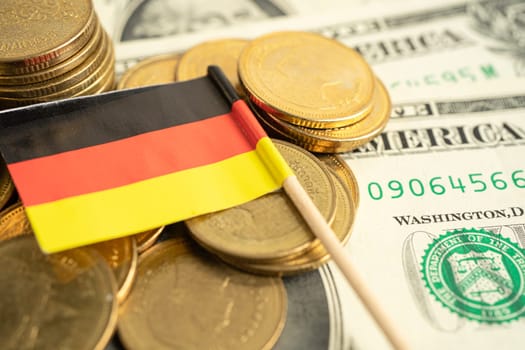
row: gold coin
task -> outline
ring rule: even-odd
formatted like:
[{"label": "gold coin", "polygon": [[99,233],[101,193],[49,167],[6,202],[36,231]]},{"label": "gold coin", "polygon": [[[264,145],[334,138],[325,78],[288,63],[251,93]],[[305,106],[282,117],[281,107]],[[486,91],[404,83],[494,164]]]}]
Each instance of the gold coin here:
[{"label": "gold coin", "polygon": [[137,242],[138,253],[141,254],[150,248],[154,245],[157,239],[163,231],[164,230],[164,226],[161,227],[140,233],[139,233],[134,236]]},{"label": "gold coin", "polygon": [[[126,237],[102,242],[88,246],[98,251],[111,268],[115,276],[118,288],[117,299],[119,303],[123,302],[131,289],[135,277],[138,254],[136,242],[133,237]],[[32,235],[33,232],[23,206],[22,203],[16,203],[4,211],[0,212],[0,241],[23,235]]]},{"label": "gold coin", "polygon": [[0,312],[2,319],[0,326],[0,337],[3,350],[36,349],[42,350],[69,349],[81,350],[104,349],[114,331],[117,318],[116,284],[111,271],[100,255],[89,249],[76,249],[60,253],[47,255],[43,254],[33,236],[20,236],[0,243]]},{"label": "gold coin", "polygon": [[95,27],[95,31],[87,44],[82,47],[78,53],[66,60],[48,68],[34,72],[23,74],[7,76],[0,75],[0,85],[16,85],[38,83],[62,75],[83,63],[90,57],[91,57],[99,46],[101,37],[103,32],[101,25],[97,23]]},{"label": "gold coin", "polygon": [[[329,260],[330,256],[322,244],[319,243],[303,254],[291,259],[286,259],[274,261],[267,263],[260,263],[243,260],[235,260],[221,255],[220,257],[226,261],[244,270],[260,274],[275,275],[279,276],[290,275],[312,270],[318,268]],[[355,207],[350,194],[349,190],[342,181],[332,171],[330,173],[335,186],[337,207],[334,221],[331,226],[332,230],[340,241],[345,244],[351,235],[351,231],[355,216]]]},{"label": "gold coin", "polygon": [[25,209],[21,202],[18,202],[8,207],[0,212],[0,241],[6,240],[17,236],[24,235],[29,235],[33,234],[32,228],[26,214]]},{"label": "gold coin", "polygon": [[0,31],[2,35],[0,42],[0,75],[13,75],[24,74],[47,68],[64,61],[75,54],[86,44],[93,33],[98,22],[91,0],[79,0],[74,2],[62,1],[44,1],[14,0],[14,1],[0,1]]},{"label": "gold coin", "polygon": [[[206,247],[223,254],[242,259],[259,260],[271,260],[296,255],[303,252],[317,240],[302,217],[290,199],[282,189],[238,206],[218,212],[199,216],[186,221],[189,230],[194,238]],[[325,219],[330,222],[333,218],[335,210],[335,197],[334,188],[329,174],[320,161],[306,151],[294,145],[280,141],[274,140],[275,145],[296,175],[299,181],[311,198]]]},{"label": "gold coin", "polygon": [[109,265],[115,276],[118,290],[116,296],[119,304],[125,300],[131,290],[136,274],[138,255],[136,241],[134,237],[124,237],[94,244],[87,246],[98,251]]},{"label": "gold coin", "polygon": [[317,34],[305,32],[275,32],[257,38],[249,43],[243,51],[239,59],[239,76],[250,97],[262,108],[291,123],[312,128],[320,128],[337,127],[353,123],[363,118],[370,112],[374,81],[371,69],[364,59],[354,50],[336,41]]},{"label": "gold coin", "polygon": [[176,76],[178,81],[193,79],[207,75],[207,69],[209,65],[215,65],[219,66],[239,94],[243,96],[244,92],[240,85],[237,66],[241,52],[249,41],[242,39],[220,39],[202,43],[191,48],[183,54],[177,67]]},{"label": "gold coin", "polygon": [[37,98],[48,95],[53,95],[79,83],[85,82],[87,78],[97,70],[108,57],[108,52],[109,38],[101,33],[98,38],[97,47],[93,55],[79,65],[61,75],[44,81],[28,84],[20,85],[4,86],[0,87],[0,95],[4,97],[25,98]]},{"label": "gold coin", "polygon": [[373,100],[373,108],[369,115],[360,121],[351,125],[343,127],[330,129],[315,129],[298,126],[286,122],[268,113],[255,109],[258,114],[260,119],[264,120],[265,125],[271,125],[272,129],[276,130],[294,140],[293,142],[313,152],[328,153],[340,153],[350,151],[364,144],[379,135],[386,125],[389,119],[391,108],[391,104],[389,94],[379,79],[377,79]]},{"label": "gold coin", "polygon": [[4,207],[9,200],[13,194],[14,190],[14,185],[11,178],[7,167],[5,162],[0,158],[0,211]]},{"label": "gold coin", "polygon": [[359,192],[359,188],[357,180],[353,172],[345,160],[340,156],[336,154],[321,154],[317,157],[343,181],[348,188],[351,194],[352,200],[354,204],[356,209],[358,209],[360,197]]},{"label": "gold coin", "polygon": [[139,62],[127,70],[122,76],[117,86],[118,90],[130,88],[174,82],[176,74],[176,69],[180,56],[177,54],[166,54],[152,57]]},{"label": "gold coin", "polygon": [[119,337],[127,350],[157,349],[271,349],[282,331],[285,322],[287,305],[286,293],[283,282],[277,278],[263,277],[241,272],[216,261],[184,239],[175,239],[161,242],[140,256],[136,283],[130,295],[121,308],[118,324]]},{"label": "gold coin", "polygon": [[64,89],[48,95],[31,98],[20,98],[0,97],[0,107],[4,108],[8,108],[28,105],[36,103],[58,100],[58,99],[85,95],[93,93],[98,90],[107,83],[108,79],[113,79],[114,75],[114,52],[111,43],[107,39],[102,50],[104,53],[104,58],[100,65],[93,70],[91,74],[81,81]]}]

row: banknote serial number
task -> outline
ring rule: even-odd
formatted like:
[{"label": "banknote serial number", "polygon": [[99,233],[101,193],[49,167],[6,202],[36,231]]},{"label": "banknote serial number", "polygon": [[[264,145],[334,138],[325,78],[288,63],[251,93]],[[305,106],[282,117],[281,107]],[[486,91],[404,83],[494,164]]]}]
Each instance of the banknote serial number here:
[{"label": "banknote serial number", "polygon": [[393,81],[389,84],[390,89],[394,89],[403,87],[408,88],[417,88],[421,86],[447,86],[467,82],[473,83],[481,81],[492,80],[500,78],[500,74],[493,64],[487,63],[489,64],[481,64],[477,66],[466,66],[451,70],[446,70],[439,72],[430,74],[426,74],[417,78],[412,78]]},{"label": "banknote serial number", "polygon": [[510,172],[497,171],[492,173],[470,173],[464,176],[436,176],[429,179],[410,178],[412,179],[402,181],[394,179],[384,183],[374,182],[369,182],[367,188],[368,194],[372,200],[381,200],[386,198],[397,199],[406,196],[423,197],[421,196],[432,195],[440,196],[455,191],[461,193],[484,192],[492,189],[500,191],[516,188],[525,188],[525,174],[524,170],[521,169]]}]

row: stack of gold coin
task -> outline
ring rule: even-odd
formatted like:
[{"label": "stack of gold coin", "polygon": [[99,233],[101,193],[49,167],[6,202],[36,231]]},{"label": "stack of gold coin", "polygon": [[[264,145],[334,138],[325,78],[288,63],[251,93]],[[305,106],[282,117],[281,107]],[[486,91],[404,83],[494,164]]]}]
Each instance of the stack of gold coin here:
[{"label": "stack of gold coin", "polygon": [[50,1],[14,0],[0,2],[0,31],[2,35],[0,42],[0,109],[4,109],[77,96],[94,94],[112,89],[114,81],[114,54],[112,42],[100,24],[91,0]]},{"label": "stack of gold coin", "polygon": [[317,34],[305,32],[276,32],[259,37],[248,43],[240,55],[238,68],[240,80],[250,101],[252,107],[265,127],[280,137],[291,141],[313,152],[332,153],[349,151],[369,141],[381,132],[389,119],[390,101],[387,91],[366,62],[356,51],[336,41]]},{"label": "stack of gold coin", "polygon": [[[245,204],[226,210],[197,217],[186,221],[191,236],[204,247],[225,261],[241,269],[262,274],[277,275],[287,275],[314,269],[327,261],[329,256],[286,194],[281,190],[264,196]],[[350,235],[356,208],[355,182],[345,182],[337,175],[336,171],[346,171],[349,179],[353,178],[350,169],[342,166],[344,161],[337,159],[338,163],[341,167],[336,170],[332,162],[324,163],[302,148],[284,141],[273,140],[278,149],[286,160],[313,201],[332,228],[342,243],[346,242]]]},{"label": "stack of gold coin", "polygon": [[55,254],[47,255],[42,253],[34,237],[30,235],[22,235],[0,242],[0,307],[2,322],[0,326],[0,337],[3,350],[32,349],[104,349],[116,328],[118,305],[116,295],[117,286],[111,270],[100,254],[90,249],[77,249]]}]

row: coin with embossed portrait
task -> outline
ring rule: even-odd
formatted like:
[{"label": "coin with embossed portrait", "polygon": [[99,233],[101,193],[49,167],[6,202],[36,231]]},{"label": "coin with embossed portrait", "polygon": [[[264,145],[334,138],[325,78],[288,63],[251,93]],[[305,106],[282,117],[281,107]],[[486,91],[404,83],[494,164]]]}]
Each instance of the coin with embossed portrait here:
[{"label": "coin with embossed portrait", "polygon": [[0,337],[3,350],[36,349],[44,350],[67,349],[83,350],[104,349],[114,331],[117,319],[116,283],[112,272],[100,255],[89,249],[77,249],[49,255],[42,253],[34,237],[29,234],[0,242],[0,314],[2,318],[0,325]]},{"label": "coin with embossed portrait", "polygon": [[239,59],[239,76],[251,100],[261,108],[292,124],[319,129],[339,127],[357,122],[369,114],[372,107],[372,95],[374,88],[374,78],[370,67],[359,53],[335,40],[310,32],[286,31],[267,34],[254,39],[243,50]]},{"label": "coin with embossed portrait", "polygon": [[160,242],[140,257],[136,284],[121,310],[118,323],[118,334],[127,350],[159,349],[271,349],[282,331],[286,317],[286,292],[281,279],[257,276],[233,269],[211,257],[188,240],[180,238]]}]

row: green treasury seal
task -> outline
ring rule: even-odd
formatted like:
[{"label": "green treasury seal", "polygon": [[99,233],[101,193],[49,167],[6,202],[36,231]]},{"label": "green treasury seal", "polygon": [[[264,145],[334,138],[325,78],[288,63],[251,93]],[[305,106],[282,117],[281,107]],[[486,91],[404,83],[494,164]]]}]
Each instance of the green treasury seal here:
[{"label": "green treasury seal", "polygon": [[428,245],[422,260],[422,273],[425,284],[438,301],[453,312],[468,319],[486,323],[495,324],[515,320],[525,315],[525,251],[516,244],[508,239],[484,230],[470,229],[465,229],[445,233]]}]

